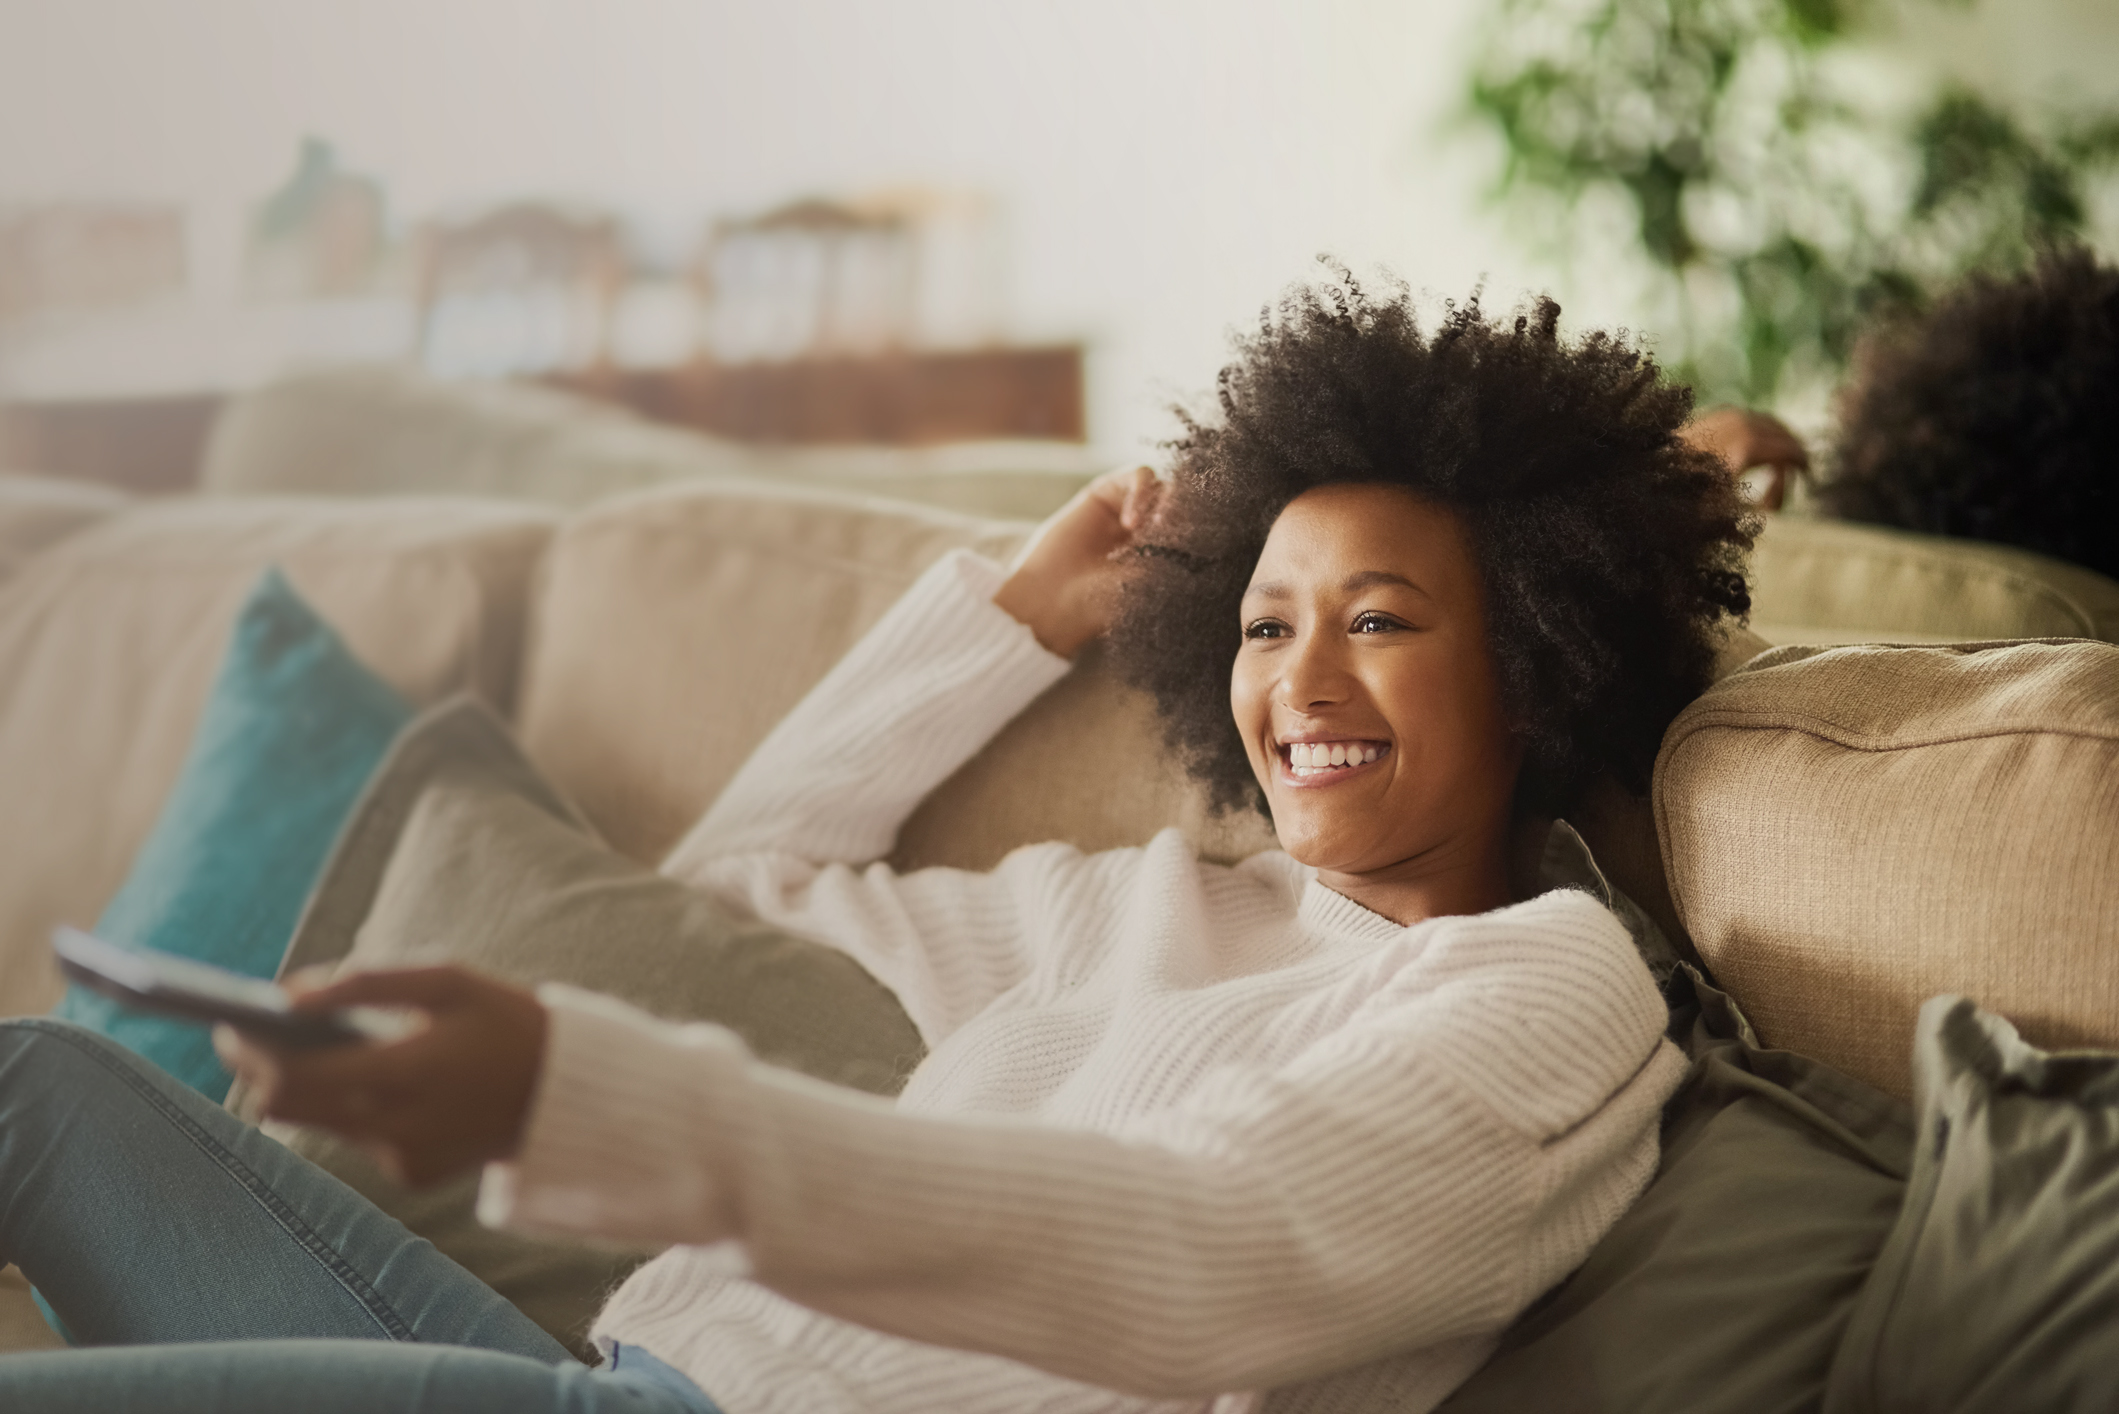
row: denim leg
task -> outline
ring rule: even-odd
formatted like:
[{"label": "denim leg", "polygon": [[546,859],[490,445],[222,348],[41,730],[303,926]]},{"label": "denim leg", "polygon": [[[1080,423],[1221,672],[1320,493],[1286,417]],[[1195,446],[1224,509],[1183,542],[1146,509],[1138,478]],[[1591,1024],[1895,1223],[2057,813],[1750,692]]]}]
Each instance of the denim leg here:
[{"label": "denim leg", "polygon": [[61,1351],[0,1357],[0,1408],[51,1414],[416,1414],[719,1414],[706,1397],[651,1380],[591,1371],[568,1359],[553,1365],[516,1355],[431,1345],[345,1340],[280,1340]]},{"label": "denim leg", "polygon": [[0,1022],[0,1261],[17,1264],[83,1346],[338,1337],[465,1346],[519,1356],[546,1366],[572,1361],[566,1349],[483,1283],[344,1185],[153,1066],[96,1034],[62,1022],[39,1018]]}]

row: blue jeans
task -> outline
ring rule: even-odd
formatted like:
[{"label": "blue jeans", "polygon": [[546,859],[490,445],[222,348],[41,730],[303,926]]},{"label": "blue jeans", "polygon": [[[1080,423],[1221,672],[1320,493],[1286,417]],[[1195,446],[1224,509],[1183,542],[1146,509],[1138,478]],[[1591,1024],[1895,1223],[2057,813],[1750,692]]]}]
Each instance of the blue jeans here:
[{"label": "blue jeans", "polygon": [[685,1377],[630,1347],[610,1366],[592,1372],[497,1293],[344,1185],[128,1051],[89,1031],[49,1019],[0,1021],[0,1261],[19,1265],[81,1349],[0,1356],[0,1410],[253,1414],[294,1409],[306,1414],[719,1414]]}]

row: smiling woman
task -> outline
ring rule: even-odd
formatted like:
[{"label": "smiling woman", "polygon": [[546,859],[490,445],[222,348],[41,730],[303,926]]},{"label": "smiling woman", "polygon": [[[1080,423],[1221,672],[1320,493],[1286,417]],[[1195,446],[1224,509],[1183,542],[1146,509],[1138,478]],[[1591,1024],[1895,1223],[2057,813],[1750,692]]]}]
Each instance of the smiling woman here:
[{"label": "smiling woman", "polygon": [[[1509,1322],[1579,1263],[1655,1173],[1661,1108],[1683,1072],[1662,999],[1625,926],[1589,893],[1562,887],[1511,903],[1501,853],[1511,820],[1606,769],[1637,783],[1668,714],[1705,681],[1713,626],[1742,605],[1740,510],[1727,469],[1675,438],[1688,398],[1614,340],[1558,341],[1552,308],[1499,328],[1468,306],[1426,337],[1402,299],[1376,303],[1346,282],[1294,297],[1223,376],[1223,422],[1191,428],[1168,484],[1144,469],[1101,478],[1053,517],[1008,568],[961,551],[941,559],[776,729],[663,864],[664,872],[768,923],[843,950],[895,993],[929,1050],[893,1105],[772,1069],[717,1025],[670,1026],[613,1000],[551,985],[533,995],[459,970],[366,973],[306,995],[300,1006],[403,1005],[428,1021],[401,1041],[297,1052],[230,1037],[224,1053],[273,1113],[335,1129],[418,1181],[484,1162],[483,1221],[666,1250],[619,1286],[589,1332],[609,1361],[591,1376],[481,1284],[261,1133],[58,1022],[0,1022],[0,1251],[41,1285],[63,1272],[62,1319],[124,1349],[0,1358],[0,1406],[50,1410],[267,1411],[825,1414],[1042,1409],[1088,1414],[1427,1411],[1482,1363]],[[1161,697],[1173,737],[1226,803],[1269,808],[1283,845],[1229,867],[1201,861],[1179,831],[1095,855],[1055,842],[1018,849],[988,873],[882,864],[916,805],[1045,690],[1121,614],[1118,656]]]},{"label": "smiling woman", "polygon": [[[1172,746],[1226,807],[1265,809],[1279,826],[1294,802],[1278,794],[1243,699],[1259,649],[1254,602],[1290,553],[1337,558],[1341,575],[1399,575],[1420,588],[1403,631],[1419,637],[1428,620],[1460,646],[1460,667],[1493,686],[1492,703],[1520,751],[1520,772],[1510,771],[1517,808],[1560,814],[1601,774],[1641,793],[1665,726],[1708,683],[1719,631],[1749,609],[1742,562],[1755,526],[1723,464],[1677,439],[1692,397],[1625,340],[1598,331],[1573,342],[1558,336],[1559,307],[1547,299],[1505,321],[1489,319],[1475,295],[1426,331],[1404,289],[1374,295],[1343,271],[1333,283],[1292,291],[1221,373],[1219,418],[1189,424],[1144,557],[1113,628],[1120,669],[1158,699]],[[1237,721],[1220,685],[1237,681]],[[1336,630],[1377,632],[1349,619]]]}]

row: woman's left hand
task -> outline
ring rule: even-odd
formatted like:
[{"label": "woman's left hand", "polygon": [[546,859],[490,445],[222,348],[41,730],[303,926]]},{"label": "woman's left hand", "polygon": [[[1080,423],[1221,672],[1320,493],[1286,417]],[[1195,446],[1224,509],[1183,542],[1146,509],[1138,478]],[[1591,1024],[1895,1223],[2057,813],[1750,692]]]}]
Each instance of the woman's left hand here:
[{"label": "woman's left hand", "polygon": [[455,966],[360,973],[325,987],[297,991],[297,1010],[326,1011],[358,1005],[412,1009],[425,1023],[398,1041],[281,1049],[222,1027],[215,1032],[215,1048],[234,1073],[257,1091],[266,1116],[325,1128],[362,1145],[398,1180],[418,1187],[517,1152],[546,1046],[547,1014],[532,994]]}]

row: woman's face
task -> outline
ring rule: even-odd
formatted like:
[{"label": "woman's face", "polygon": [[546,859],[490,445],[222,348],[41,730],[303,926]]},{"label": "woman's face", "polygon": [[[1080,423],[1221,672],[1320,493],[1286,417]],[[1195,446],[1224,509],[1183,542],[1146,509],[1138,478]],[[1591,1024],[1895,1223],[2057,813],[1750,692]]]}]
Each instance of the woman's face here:
[{"label": "woman's face", "polygon": [[1477,866],[1500,850],[1522,752],[1505,719],[1486,637],[1480,576],[1464,526],[1454,513],[1392,486],[1336,485],[1315,489],[1292,501],[1275,522],[1241,605],[1243,641],[1232,676],[1231,703],[1255,773],[1267,795],[1280,844],[1292,857],[1331,876],[1377,876]]}]

